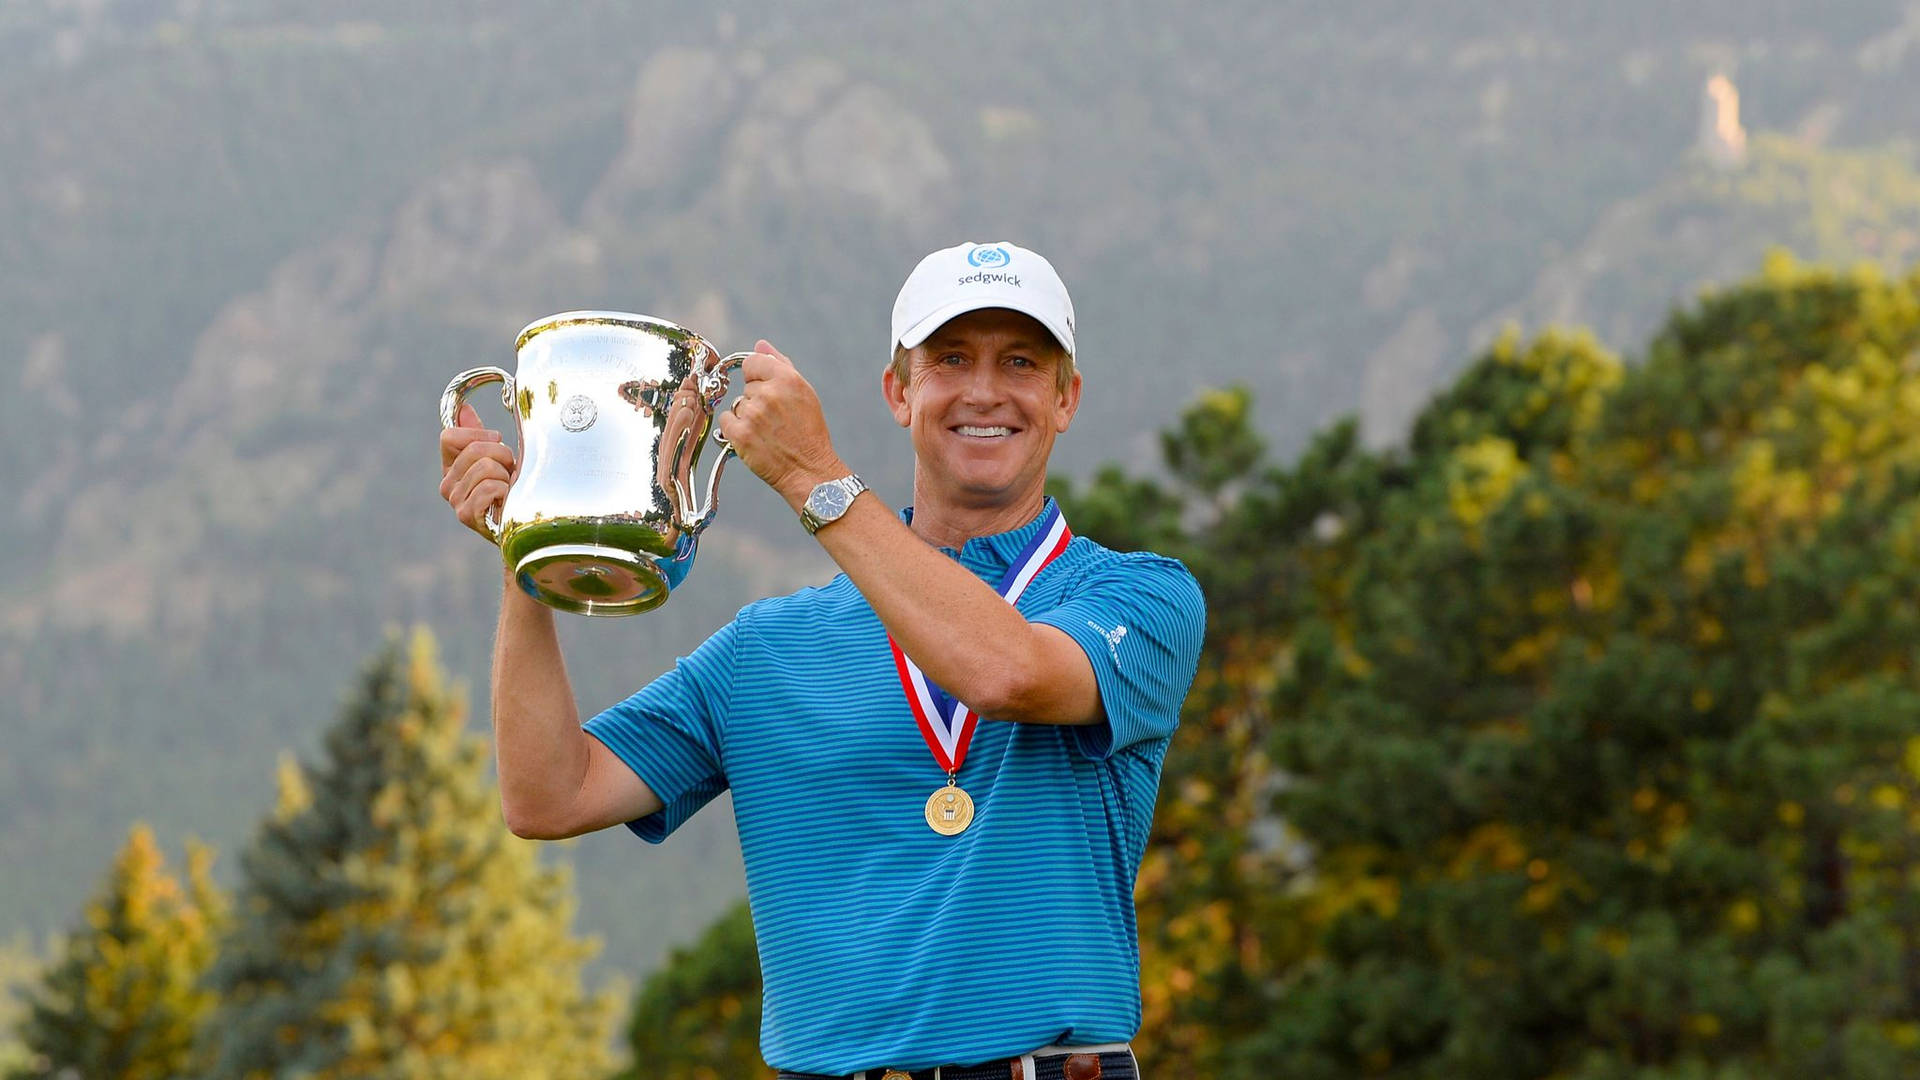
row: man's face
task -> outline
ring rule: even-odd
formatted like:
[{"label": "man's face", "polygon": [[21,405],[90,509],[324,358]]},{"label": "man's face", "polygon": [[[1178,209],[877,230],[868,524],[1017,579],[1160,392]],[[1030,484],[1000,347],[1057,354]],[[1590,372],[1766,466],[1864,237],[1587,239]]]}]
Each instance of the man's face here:
[{"label": "man's face", "polygon": [[1065,355],[1051,334],[1031,316],[1005,309],[984,309],[955,317],[907,354],[907,382],[903,386],[890,366],[882,386],[896,421],[909,429],[916,454],[917,482],[925,494],[964,506],[991,507],[1012,504],[1044,490],[1047,462],[1055,437],[1068,429],[1079,399],[1081,380],[1077,371],[1063,389],[1057,377]]}]

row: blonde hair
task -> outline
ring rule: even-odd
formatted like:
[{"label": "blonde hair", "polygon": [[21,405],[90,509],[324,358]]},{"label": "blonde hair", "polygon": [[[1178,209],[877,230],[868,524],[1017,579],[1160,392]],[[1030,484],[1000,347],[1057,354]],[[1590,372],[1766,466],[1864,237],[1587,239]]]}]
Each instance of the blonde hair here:
[{"label": "blonde hair", "polygon": [[[1064,394],[1072,382],[1076,371],[1074,356],[1056,343],[1052,349],[1061,360],[1056,369],[1057,389]],[[895,344],[890,367],[897,381],[903,389],[910,384],[910,350],[902,345]]]}]

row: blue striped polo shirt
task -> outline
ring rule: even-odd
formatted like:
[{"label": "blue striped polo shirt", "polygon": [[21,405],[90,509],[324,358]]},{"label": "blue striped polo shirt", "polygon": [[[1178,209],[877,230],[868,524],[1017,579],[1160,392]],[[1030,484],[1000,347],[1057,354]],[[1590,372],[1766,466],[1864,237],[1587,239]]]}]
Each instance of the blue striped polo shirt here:
[{"label": "blue striped polo shirt", "polygon": [[[848,578],[754,603],[661,677],[585,724],[664,800],[665,809],[628,824],[644,840],[660,842],[719,792],[731,788],[764,980],[761,1051],[774,1068],[823,1074],[972,1062],[1019,1055],[1042,1045],[1126,1042],[1141,1022],[1133,884],[1149,832],[1162,761],[1197,664],[1205,618],[1199,586],[1180,562],[1148,553],[1121,554],[1077,536],[1020,596],[1018,610],[1073,637],[1093,664],[1107,720],[1091,727],[980,721],[957,778],[977,806],[972,826],[954,838],[932,832],[923,817],[927,797],[946,782],[910,712],[880,620]],[[1018,530],[971,540],[952,556],[991,586],[1041,526],[1038,518]]]}]

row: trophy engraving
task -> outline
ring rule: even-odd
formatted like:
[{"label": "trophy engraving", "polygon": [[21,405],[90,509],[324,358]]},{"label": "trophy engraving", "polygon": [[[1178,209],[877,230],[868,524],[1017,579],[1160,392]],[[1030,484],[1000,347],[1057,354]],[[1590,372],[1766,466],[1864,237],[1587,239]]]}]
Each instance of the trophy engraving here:
[{"label": "trophy engraving", "polygon": [[[733,450],[714,431],[715,411],[729,390],[730,374],[749,353],[721,357],[703,338],[688,329],[649,316],[605,310],[560,313],[530,324],[516,338],[517,371],[485,366],[460,373],[448,385],[439,404],[443,427],[453,427],[466,396],[493,382],[502,383],[501,400],[515,418],[519,472],[497,515],[489,512],[486,525],[520,587],[550,607],[587,615],[625,615],[646,611],[663,603],[692,567],[699,535],[714,519],[720,475]],[[695,472],[709,438],[721,445],[701,494],[695,490]]]}]

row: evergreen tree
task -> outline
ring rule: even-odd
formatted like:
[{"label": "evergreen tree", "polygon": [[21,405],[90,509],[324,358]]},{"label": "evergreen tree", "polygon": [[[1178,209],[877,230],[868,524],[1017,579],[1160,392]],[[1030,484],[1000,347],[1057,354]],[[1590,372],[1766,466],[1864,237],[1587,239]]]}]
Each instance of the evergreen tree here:
[{"label": "evergreen tree", "polygon": [[[1422,415],[1407,451],[1380,459],[1381,486],[1360,515],[1326,504],[1346,524],[1332,559],[1314,560],[1324,541],[1245,499],[1208,544],[1231,572],[1234,532],[1268,536],[1274,561],[1305,569],[1291,597],[1209,594],[1272,626],[1271,648],[1246,677],[1269,688],[1277,814],[1309,841],[1313,860],[1291,922],[1270,933],[1310,937],[1301,959],[1265,978],[1267,1024],[1232,1047],[1224,1075],[1479,1077],[1913,1076],[1920,1065],[1920,610],[1920,281],[1808,270],[1775,260],[1763,277],[1675,317],[1639,367],[1627,369],[1583,337],[1501,342]],[[1269,488],[1312,489],[1318,482],[1298,470]]]},{"label": "evergreen tree", "polygon": [[209,879],[210,853],[201,847],[190,848],[186,887],[168,872],[151,830],[143,824],[134,826],[99,892],[86,909],[84,923],[65,939],[54,962],[27,995],[27,1013],[19,1029],[28,1064],[11,1074],[15,1078],[84,1077],[93,1080],[158,1080],[190,1074],[194,1031],[213,1000],[201,982],[211,960],[224,901]]},{"label": "evergreen tree", "polygon": [[628,1028],[633,1062],[621,1080],[740,1080],[771,1075],[759,1052],[762,982],[749,907],[743,900],[710,926],[691,947],[673,950],[667,965],[643,984]]},{"label": "evergreen tree", "polygon": [[203,1031],[216,1078],[576,1078],[603,1073],[612,1001],[583,994],[579,971],[592,946],[569,936],[572,902],[565,873],[540,867],[534,846],[507,833],[486,770],[485,742],[463,731],[464,706],[446,689],[424,630],[406,648],[391,642],[368,667],[356,696],[327,735],[321,763],[281,768],[280,805],[243,856],[237,917],[210,980],[223,999]]}]

